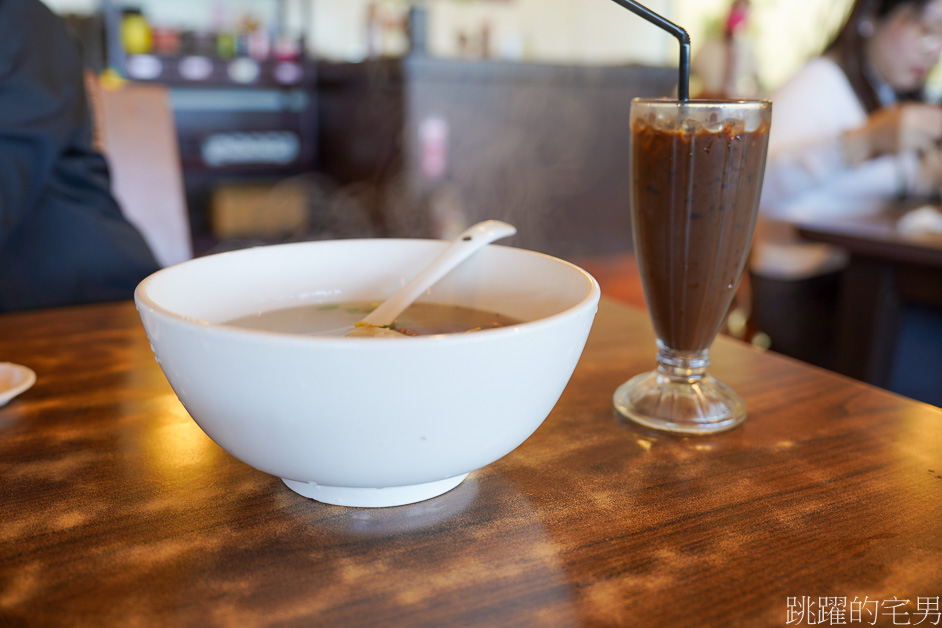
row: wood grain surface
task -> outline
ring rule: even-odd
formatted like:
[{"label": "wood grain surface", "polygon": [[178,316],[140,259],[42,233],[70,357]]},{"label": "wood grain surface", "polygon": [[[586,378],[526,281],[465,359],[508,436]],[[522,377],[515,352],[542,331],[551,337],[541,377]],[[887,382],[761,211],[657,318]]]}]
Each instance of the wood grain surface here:
[{"label": "wood grain surface", "polygon": [[[522,446],[439,498],[401,508],[367,509],[326,506],[292,493],[277,479],[242,464],[213,444],[186,414],[155,363],[132,303],[107,304],[0,316],[0,360],[27,364],[39,375],[35,386],[0,410],[0,626],[772,626],[797,625],[796,603],[826,597],[846,597],[848,626],[852,599],[868,600],[855,625],[891,626],[906,613],[911,624],[934,625],[931,604],[942,592],[942,411],[721,337],[714,346],[712,372],[745,397],[750,415],[745,425],[727,434],[704,438],[676,438],[627,425],[616,418],[610,398],[617,385],[654,364],[653,336],[645,313],[603,300],[585,353],[560,401],[540,429]],[[891,616],[893,598],[910,601]]]}]

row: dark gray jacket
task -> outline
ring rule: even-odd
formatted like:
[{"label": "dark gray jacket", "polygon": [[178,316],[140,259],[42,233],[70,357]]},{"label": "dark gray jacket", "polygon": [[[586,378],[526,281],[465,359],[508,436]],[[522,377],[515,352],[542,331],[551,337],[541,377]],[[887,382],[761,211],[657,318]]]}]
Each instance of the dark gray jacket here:
[{"label": "dark gray jacket", "polygon": [[0,312],[89,302],[130,299],[137,282],[159,267],[141,234],[125,218],[110,191],[110,180],[106,160],[92,148],[93,131],[84,85],[80,48],[64,21],[38,0],[0,0]]}]

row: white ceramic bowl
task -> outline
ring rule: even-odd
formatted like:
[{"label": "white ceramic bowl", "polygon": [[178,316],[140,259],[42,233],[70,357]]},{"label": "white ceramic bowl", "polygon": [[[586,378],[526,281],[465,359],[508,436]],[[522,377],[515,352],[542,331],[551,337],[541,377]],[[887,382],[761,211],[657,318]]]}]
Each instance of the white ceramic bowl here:
[{"label": "white ceramic bowl", "polygon": [[439,495],[458,485],[467,474],[508,454],[535,431],[556,404],[580,356],[595,315],[600,294],[597,282],[577,266],[539,253],[490,244],[434,286],[422,300],[488,309],[528,322],[515,326],[469,333],[393,339],[304,336],[236,328],[223,322],[254,313],[298,305],[384,299],[439,253],[446,241],[374,239],[326,241],[261,247],[199,258],[161,270],[145,279],[136,289],[135,301],[159,364],[183,405],[206,434],[235,457],[256,468],[279,477],[294,491],[322,502],[356,506],[387,506],[411,503]]}]

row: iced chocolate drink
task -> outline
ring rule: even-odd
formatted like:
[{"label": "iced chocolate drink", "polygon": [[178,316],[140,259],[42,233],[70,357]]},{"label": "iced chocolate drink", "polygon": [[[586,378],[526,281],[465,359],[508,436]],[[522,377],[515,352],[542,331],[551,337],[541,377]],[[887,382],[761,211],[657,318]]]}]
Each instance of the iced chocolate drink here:
[{"label": "iced chocolate drink", "polygon": [[653,428],[690,433],[710,433],[735,427],[745,418],[745,408],[735,393],[705,373],[709,360],[708,350],[725,319],[748,256],[757,213],[766,156],[771,110],[769,102],[668,101],[635,99],[631,112],[631,207],[635,250],[658,346],[658,370],[638,376],[621,386],[615,394],[615,406],[627,417]]}]

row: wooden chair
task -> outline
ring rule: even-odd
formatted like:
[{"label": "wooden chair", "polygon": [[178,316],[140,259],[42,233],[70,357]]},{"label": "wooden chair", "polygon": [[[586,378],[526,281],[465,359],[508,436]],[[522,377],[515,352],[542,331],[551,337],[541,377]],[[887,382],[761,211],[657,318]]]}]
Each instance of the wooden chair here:
[{"label": "wooden chair", "polygon": [[128,219],[139,229],[161,265],[168,266],[189,259],[194,256],[176,134],[168,90],[164,86],[126,83],[116,87],[105,87],[93,75],[87,75],[88,91],[96,124],[98,146],[108,160],[112,178],[112,190]]}]

